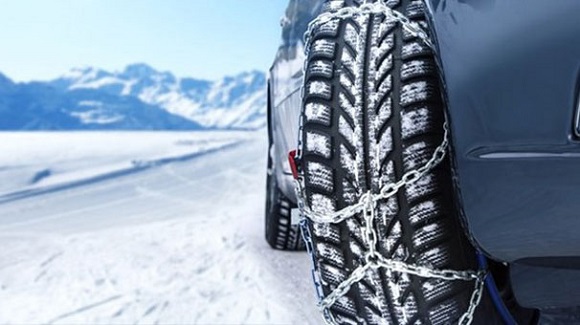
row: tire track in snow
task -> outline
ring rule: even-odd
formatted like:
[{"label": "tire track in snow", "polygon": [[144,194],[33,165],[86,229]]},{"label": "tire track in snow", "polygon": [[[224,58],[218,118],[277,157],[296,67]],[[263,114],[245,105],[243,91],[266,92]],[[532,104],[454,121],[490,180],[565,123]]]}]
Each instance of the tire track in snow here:
[{"label": "tire track in snow", "polygon": [[88,305],[79,308],[70,312],[61,315],[47,322],[47,324],[53,324],[58,321],[68,318],[101,306],[119,299],[123,296],[120,295],[116,295],[101,301]]},{"label": "tire track in snow", "polygon": [[[46,199],[48,205],[55,206],[52,201],[54,196],[68,208],[56,209],[56,213],[38,213],[36,218],[11,222],[4,220],[3,225],[0,225],[0,230],[13,231],[20,228],[24,230],[36,224],[42,224],[76,216],[88,215],[101,210],[114,210],[115,205],[119,207],[118,211],[123,211],[122,207],[135,200],[135,194],[140,194],[148,197],[160,187],[158,171],[154,173],[144,174],[137,177],[122,177],[95,184],[85,184],[87,188],[82,188],[56,193],[48,193],[40,198]],[[181,191],[183,193],[189,193],[193,190],[200,190],[200,185],[209,187],[212,192],[216,191],[216,187],[211,185],[218,179],[231,172],[231,168],[226,168],[214,173],[205,173],[201,176],[194,179],[189,179],[183,176],[177,178],[180,182],[162,186],[165,193]],[[92,203],[71,210],[69,202],[74,202],[76,198],[99,198],[93,193],[98,192],[106,193],[119,192],[118,188],[126,187],[136,193],[132,194],[126,193],[120,197],[114,197]],[[9,216],[22,214],[22,205],[12,202],[0,204],[0,222],[3,216]],[[227,146],[221,150],[211,150],[200,155],[200,157],[223,156],[226,152],[237,151],[242,144],[249,140],[245,140]],[[168,172],[174,169],[174,165],[184,163],[188,161],[179,160],[171,164],[165,164],[161,170],[173,178],[178,174],[174,171]],[[147,211],[151,214],[166,211],[166,206],[159,205]],[[187,204],[187,200],[194,202],[199,206],[202,202],[183,198],[182,202]],[[240,168],[246,168],[254,164],[246,163]],[[169,178],[165,178],[161,181],[169,182]],[[34,205],[25,207],[33,210]],[[141,184],[150,184],[145,186]]]},{"label": "tire track in snow", "polygon": [[142,161],[134,163],[132,167],[127,168],[79,180],[37,189],[31,189],[4,194],[0,196],[0,204],[11,202],[45,194],[53,193],[59,191],[71,189],[109,180],[129,175],[153,168],[171,163],[187,161],[193,159],[209,154],[232,148],[239,145],[244,141],[238,141],[232,143],[202,151],[179,156],[148,161]]}]

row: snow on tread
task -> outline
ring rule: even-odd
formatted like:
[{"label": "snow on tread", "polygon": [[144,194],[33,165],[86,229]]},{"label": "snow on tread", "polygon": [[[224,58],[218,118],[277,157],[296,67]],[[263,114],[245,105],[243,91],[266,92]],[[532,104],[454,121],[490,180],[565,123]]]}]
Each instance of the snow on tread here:
[{"label": "snow on tread", "polygon": [[[327,213],[339,210],[358,201],[369,190],[376,193],[386,184],[400,179],[404,173],[425,165],[442,139],[443,110],[436,66],[430,49],[418,39],[405,32],[397,21],[384,15],[375,14],[343,19],[334,19],[314,29],[306,73],[302,134],[302,153],[307,201],[315,212]],[[442,269],[473,269],[475,260],[465,257],[473,253],[462,234],[460,226],[452,212],[449,190],[450,178],[444,168],[436,168],[419,181],[403,188],[393,197],[377,204],[377,220],[373,226],[379,236],[378,249],[384,256],[406,262]],[[453,323],[466,311],[473,283],[453,282],[422,278],[379,269],[370,271],[327,311],[337,324],[438,324]],[[364,264],[364,255],[368,248],[362,234],[364,219],[360,214],[337,225],[307,223],[313,246],[315,262],[324,295],[328,295],[360,265]],[[391,0],[385,3],[423,25],[423,5],[421,1]],[[359,6],[362,0],[330,1],[333,10],[344,6]],[[314,112],[314,105],[325,111],[323,124]],[[328,62],[333,62],[332,71],[328,71]]]}]

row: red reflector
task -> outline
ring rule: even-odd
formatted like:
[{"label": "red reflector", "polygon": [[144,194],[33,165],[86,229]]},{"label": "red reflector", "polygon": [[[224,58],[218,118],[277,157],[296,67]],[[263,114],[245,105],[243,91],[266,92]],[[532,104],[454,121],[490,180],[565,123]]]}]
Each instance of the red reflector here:
[{"label": "red reflector", "polygon": [[293,150],[289,152],[288,157],[289,162],[292,174],[294,178],[294,179],[298,179],[298,170],[297,165],[295,159],[297,152],[297,150]]}]

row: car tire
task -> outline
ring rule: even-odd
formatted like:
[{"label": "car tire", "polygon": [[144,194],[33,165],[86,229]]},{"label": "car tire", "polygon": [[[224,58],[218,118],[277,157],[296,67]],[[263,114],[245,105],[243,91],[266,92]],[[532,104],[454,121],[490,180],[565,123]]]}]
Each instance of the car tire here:
[{"label": "car tire", "polygon": [[287,198],[277,186],[275,175],[273,175],[272,162],[271,157],[268,160],[268,168],[266,193],[265,222],[265,236],[268,243],[271,247],[278,250],[293,251],[300,251],[305,250],[305,245],[301,233],[301,229],[299,224],[292,224],[291,211],[297,208],[296,204]]},{"label": "car tire", "polygon": [[[365,14],[356,18],[333,19],[314,28],[310,37],[305,73],[301,132],[300,161],[304,183],[304,201],[314,213],[327,214],[355,204],[368,191],[378,193],[384,184],[397,182],[407,172],[425,165],[443,139],[444,107],[438,70],[431,49],[416,37],[406,32],[398,22],[381,14]],[[377,250],[387,258],[436,269],[477,270],[476,252],[464,233],[459,217],[454,208],[449,162],[445,160],[418,181],[400,189],[393,197],[377,202],[375,210],[377,219],[373,227],[378,235]],[[341,324],[455,324],[467,310],[476,281],[448,281],[388,271],[382,268],[370,270],[324,313],[328,322]],[[365,253],[368,249],[362,234],[365,222],[361,212],[337,224],[315,222],[308,218],[304,224],[308,247],[313,257],[316,283],[321,297],[326,297],[352,274],[357,267],[365,263]],[[397,0],[386,3],[426,29],[423,1]],[[476,312],[476,323],[487,324],[501,323],[485,295]],[[344,0],[342,6],[358,6],[364,1]],[[342,1],[331,1],[334,11]]]}]

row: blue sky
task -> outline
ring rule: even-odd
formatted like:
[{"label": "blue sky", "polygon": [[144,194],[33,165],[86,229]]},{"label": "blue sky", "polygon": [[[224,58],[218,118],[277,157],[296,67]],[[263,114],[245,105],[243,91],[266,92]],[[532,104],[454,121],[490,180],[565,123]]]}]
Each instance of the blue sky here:
[{"label": "blue sky", "polygon": [[266,70],[271,63],[280,39],[279,21],[285,10],[288,0],[5,0],[0,2],[0,71],[16,81],[43,80],[54,78],[74,67],[83,66],[94,66],[110,70],[121,70],[127,63],[144,62],[160,70],[169,70],[177,75],[213,79],[251,69]]}]

